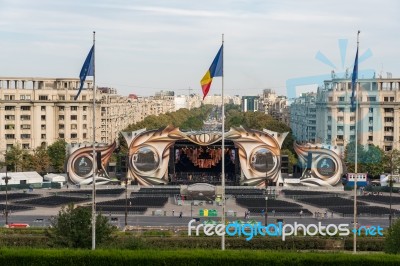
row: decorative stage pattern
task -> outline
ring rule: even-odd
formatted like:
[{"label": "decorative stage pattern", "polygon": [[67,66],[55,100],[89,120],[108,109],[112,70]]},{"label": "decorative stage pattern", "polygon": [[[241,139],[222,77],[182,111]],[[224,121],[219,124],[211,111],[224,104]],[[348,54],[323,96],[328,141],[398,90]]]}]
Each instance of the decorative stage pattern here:
[{"label": "decorative stage pattern", "polygon": [[[303,168],[305,169],[300,179],[300,184],[307,186],[334,186],[340,184],[341,177],[344,172],[344,164],[342,160],[338,154],[338,150],[332,149],[328,149],[320,144],[312,144],[300,145],[294,142],[294,148],[299,158],[300,163],[304,166]],[[329,148],[333,148],[331,145]]]},{"label": "decorative stage pattern", "polygon": [[[67,171],[70,181],[75,184],[86,185],[92,183],[93,179],[93,145],[69,145],[67,149],[68,153]],[[104,184],[109,183],[110,179],[106,170],[105,171],[105,167],[108,163],[111,156],[117,145],[115,142],[110,145],[106,145],[102,146],[100,145],[95,148],[96,152],[96,157],[100,156],[98,161],[101,165],[97,165],[96,174],[96,184]]]},{"label": "decorative stage pattern", "polygon": [[[146,185],[168,184],[168,166],[170,154],[170,149],[177,140],[185,140],[201,147],[189,148],[182,148],[176,151],[175,160],[179,160],[181,152],[185,153],[190,159],[194,165],[201,169],[215,167],[221,160],[222,151],[220,148],[212,147],[212,145],[222,140],[222,136],[220,132],[182,132],[173,126],[169,126],[163,129],[146,131],[145,129],[129,133],[125,132],[122,133],[127,141],[129,148],[129,170],[132,178],[136,179],[141,185]],[[240,127],[232,129],[226,133],[225,139],[232,141],[237,149],[242,172],[241,181],[241,185],[260,186],[264,186],[267,178],[276,183],[280,176],[280,149],[283,141],[288,133],[278,133],[266,130],[261,131],[246,129]],[[226,149],[226,156],[228,156],[234,161],[236,155],[234,150],[230,150]]]},{"label": "decorative stage pattern", "polygon": [[226,139],[232,140],[238,148],[241,168],[243,174],[241,178],[241,185],[265,187],[265,180],[270,180],[277,183],[280,178],[281,154],[281,146],[288,133],[279,133],[271,131],[265,129],[261,131],[249,129],[245,129],[242,127],[232,128],[227,134],[226,132]]}]

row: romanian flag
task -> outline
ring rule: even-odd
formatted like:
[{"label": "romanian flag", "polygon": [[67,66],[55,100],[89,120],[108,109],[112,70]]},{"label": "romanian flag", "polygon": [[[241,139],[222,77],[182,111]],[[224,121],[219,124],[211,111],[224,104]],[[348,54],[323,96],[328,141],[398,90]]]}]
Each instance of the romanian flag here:
[{"label": "romanian flag", "polygon": [[207,95],[211,86],[212,80],[215,77],[223,76],[223,46],[222,44],[219,50],[210,67],[204,76],[201,81],[201,83],[203,94],[203,100]]}]

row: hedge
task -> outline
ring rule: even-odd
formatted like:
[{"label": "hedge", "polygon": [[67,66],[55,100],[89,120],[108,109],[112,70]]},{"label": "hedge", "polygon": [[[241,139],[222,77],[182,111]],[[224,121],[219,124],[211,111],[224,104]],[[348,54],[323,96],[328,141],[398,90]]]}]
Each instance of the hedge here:
[{"label": "hedge", "polygon": [[255,265],[266,265],[270,264],[277,265],[305,265],[309,266],[316,265],[353,265],[357,264],[362,265],[400,265],[400,256],[393,255],[373,254],[316,253],[302,252],[281,252],[225,250],[190,250],[168,251],[146,250],[137,251],[109,250],[70,250],[64,249],[60,250],[48,249],[50,250],[30,249],[0,249],[0,265],[14,266],[25,265],[38,265],[42,266],[53,265],[71,265],[75,266],[84,265],[88,266],[93,265],[97,266],[108,265],[172,265],[176,266],[185,265]]}]

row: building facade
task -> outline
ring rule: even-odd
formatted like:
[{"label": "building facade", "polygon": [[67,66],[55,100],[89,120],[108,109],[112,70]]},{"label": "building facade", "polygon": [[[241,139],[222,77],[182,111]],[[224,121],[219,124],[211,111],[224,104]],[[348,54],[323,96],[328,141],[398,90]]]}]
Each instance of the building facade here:
[{"label": "building facade", "polygon": [[387,151],[394,149],[400,149],[400,141],[399,137],[400,125],[400,79],[388,78],[375,78],[371,79],[359,79],[357,84],[358,90],[357,97],[358,101],[357,116],[357,120],[356,113],[351,107],[351,98],[352,92],[350,79],[334,79],[325,81],[323,86],[318,89],[316,101],[317,121],[317,140],[327,144],[341,146],[345,147],[348,143],[355,140],[356,129],[356,119],[358,122],[357,137],[359,143],[363,145],[373,144]]},{"label": "building facade", "polygon": [[95,126],[96,142],[110,143],[118,137],[119,132],[123,130],[129,125],[140,121],[149,115],[159,115],[160,113],[171,112],[175,110],[173,92],[161,92],[151,97],[137,97],[133,95],[129,97],[117,95],[116,89],[108,88],[97,88],[95,97],[96,103],[93,113],[93,84],[90,80],[85,82],[85,86],[77,100],[73,100],[81,83],[78,78],[46,78],[0,77],[0,136],[5,140],[0,143],[0,157],[4,156],[6,149],[18,144],[23,148],[30,151],[42,145],[50,145],[59,139],[63,139],[68,143],[93,143],[93,123]]},{"label": "building facade", "polygon": [[242,96],[242,112],[255,112],[259,110],[259,96]]},{"label": "building facade", "polygon": [[292,130],[293,135],[298,142],[305,142],[316,143],[316,129],[317,125],[316,110],[316,93],[303,93],[300,97],[296,98],[290,106],[290,126]]}]

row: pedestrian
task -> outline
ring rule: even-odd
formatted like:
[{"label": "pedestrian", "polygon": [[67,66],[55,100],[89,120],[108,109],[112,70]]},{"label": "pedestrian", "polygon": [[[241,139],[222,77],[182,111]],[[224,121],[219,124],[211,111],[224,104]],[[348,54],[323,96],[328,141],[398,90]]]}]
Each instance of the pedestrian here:
[{"label": "pedestrian", "polygon": [[275,218],[275,210],[272,210],[272,213]]},{"label": "pedestrian", "polygon": [[174,212],[176,211],[172,210],[172,216],[174,216]]},{"label": "pedestrian", "polygon": [[302,217],[303,213],[303,209],[302,211],[301,209],[299,215],[300,213],[300,217]]},{"label": "pedestrian", "polygon": [[180,211],[179,218],[182,218],[183,213],[184,212]]}]

